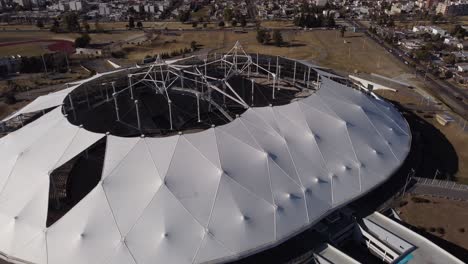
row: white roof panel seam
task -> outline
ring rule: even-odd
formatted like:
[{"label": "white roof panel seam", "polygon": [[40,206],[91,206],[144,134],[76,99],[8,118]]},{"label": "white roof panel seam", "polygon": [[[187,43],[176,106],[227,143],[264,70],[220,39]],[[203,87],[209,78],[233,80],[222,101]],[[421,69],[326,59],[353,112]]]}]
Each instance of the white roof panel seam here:
[{"label": "white roof panel seam", "polygon": [[[289,157],[293,165],[296,175],[298,178],[299,184],[298,184],[301,189],[304,188],[301,178],[297,169],[296,163],[292,155],[288,144],[285,144],[285,147],[289,155]],[[277,124],[279,123],[277,117],[277,111],[273,111],[273,116]],[[284,136],[284,132],[283,135],[281,135],[285,143],[286,142],[287,142],[285,137]],[[297,181],[292,180],[295,182]],[[286,174],[289,176],[287,173]]]},{"label": "white roof panel seam", "polygon": [[[334,110],[329,109],[330,112],[332,112],[332,113],[328,113],[321,109],[313,106],[302,101],[296,101],[301,109],[306,108],[310,109],[315,110],[326,116],[337,119],[338,121],[338,116],[332,111]],[[321,97],[324,95],[319,96],[317,93],[315,93],[304,99],[305,100],[312,97],[317,98],[316,100],[320,101],[324,107],[328,107],[327,106],[323,104],[323,101]],[[335,115],[332,115],[333,114]]]},{"label": "white roof panel seam", "polygon": [[[154,160],[153,156],[151,155],[151,151],[146,140],[144,138],[143,141],[145,145],[147,152],[155,168],[155,169],[158,173],[157,177],[160,177],[161,182],[164,182],[163,178],[161,178],[161,173],[159,169]],[[178,140],[181,138],[176,139]],[[171,154],[174,155],[174,154],[175,153]],[[177,142],[176,145],[177,147]],[[172,161],[172,158],[171,159]],[[170,168],[170,165],[169,166]]]},{"label": "white roof panel seam", "polygon": [[[348,128],[347,124],[349,123],[341,117],[336,111],[334,111],[344,122],[344,129],[346,132],[347,138],[352,150],[354,154],[356,164],[358,164],[360,162],[356,153],[354,145],[349,134]],[[361,176],[361,171],[359,165],[358,168],[359,186],[360,193],[362,191]],[[332,109],[332,107],[326,101],[322,100],[322,101],[328,108]]]},{"label": "white roof panel seam", "polygon": [[[328,105],[322,97],[328,97],[325,95],[317,95],[318,100],[321,102],[323,106],[324,106],[336,116],[331,116],[338,120],[342,120],[340,116]],[[322,89],[326,89],[330,91],[332,90],[327,88],[326,87],[326,86]],[[315,108],[316,107],[310,106],[311,107]],[[320,111],[319,109],[316,110]],[[329,114],[326,115],[330,116]]]},{"label": "white roof panel seam", "polygon": [[[300,181],[300,177],[298,175],[297,168],[295,166],[294,161],[291,155],[288,147],[286,143],[285,147],[289,154],[290,159],[292,163],[297,176],[298,176],[299,180],[299,183],[297,183],[297,181],[286,172],[277,162],[272,159],[288,177],[289,178],[293,181],[296,182],[294,183],[300,187],[302,187],[303,186],[301,182]],[[279,136],[285,141],[286,141],[284,137],[283,136]],[[270,154],[266,152],[268,156]]]},{"label": "white roof panel seam", "polygon": [[[170,168],[171,168],[172,162],[174,160],[174,156],[180,140],[180,136],[175,136],[177,137],[177,141],[174,145],[173,151],[172,152],[170,161],[168,165],[167,164],[167,169],[164,175],[160,172],[160,170],[157,165],[156,167],[156,171],[157,170],[160,176],[163,183],[162,185],[165,185],[165,178]],[[155,164],[152,154],[151,148],[147,148],[149,149],[149,153],[154,163]],[[147,140],[146,138],[143,140]]]},{"label": "white roof panel seam", "polygon": [[3,186],[0,187],[0,197],[1,197],[3,192],[5,189],[14,170],[16,166],[18,159],[21,155],[19,154],[15,156],[17,157],[16,158],[14,163],[3,185]]},{"label": "white roof panel seam", "polygon": [[[160,190],[166,185],[162,184],[158,187],[158,188],[153,196],[149,202],[145,207],[137,218],[134,222],[133,224],[127,233],[127,234],[124,235],[124,238],[128,236],[132,231],[143,216],[145,212],[149,207],[152,203]],[[130,249],[128,250],[132,253]],[[138,263],[137,261],[136,263]]]},{"label": "white roof panel seam", "polygon": [[[217,201],[218,197],[219,189],[221,182],[221,177],[223,177],[224,173],[223,171],[220,178],[220,180],[218,183],[215,193],[214,201],[211,207],[210,213],[205,231],[208,231],[209,233],[209,228],[212,222],[212,217],[215,205]],[[213,234],[211,237],[217,242],[221,245],[226,249],[232,253],[233,253],[233,251],[216,238]],[[218,146],[218,141],[216,131],[216,127],[215,129],[213,132],[213,133],[215,137],[216,148],[219,150]],[[196,259],[196,257],[198,253],[198,250],[197,253],[194,258],[194,262]],[[200,247],[202,243],[204,238],[203,238],[201,243],[200,241]],[[205,236],[209,234],[205,233]],[[218,158],[219,156],[219,151],[218,152]]]},{"label": "white roof panel seam", "polygon": [[[315,146],[319,152],[322,159],[321,158],[322,164],[322,169],[323,169],[327,172],[327,176],[329,176],[331,172],[331,171],[325,158],[320,148],[315,134],[307,121],[306,117],[305,119],[305,114],[303,110],[301,105],[299,105],[299,106],[301,110],[301,117],[304,121],[308,128],[311,135],[312,135]],[[333,187],[332,183],[333,179],[329,177],[330,179],[330,187],[331,203],[333,207]],[[332,116],[328,115],[330,118],[334,118],[336,119],[337,118]],[[310,109],[313,111],[319,111],[312,108]]]},{"label": "white roof panel seam", "polygon": [[396,160],[399,161],[401,160],[396,156],[396,155],[393,150],[390,144],[388,144],[388,141],[380,132],[375,126],[373,122],[370,119],[366,113],[362,109],[360,110],[364,113],[363,114],[372,126],[373,127],[375,131],[383,141],[388,148],[391,152]]},{"label": "white roof panel seam", "polygon": [[[392,122],[406,135],[408,135],[408,134],[405,129],[404,129],[391,117],[387,115],[388,114],[381,110],[380,107],[375,104],[372,100],[369,100],[371,104],[373,104],[383,115],[386,118]],[[395,109],[393,105],[389,106],[394,109],[396,111],[401,115],[398,110]]]},{"label": "white roof panel seam", "polygon": [[271,177],[269,162],[270,159],[268,158],[266,159],[267,167],[268,179],[270,190],[272,196],[272,200],[274,204],[275,212],[273,221],[274,239],[275,241],[277,237],[276,228],[277,221],[276,218],[276,210],[278,206],[276,203],[276,201],[273,192]]},{"label": "white roof panel seam", "polygon": [[100,183],[97,184],[102,186],[101,187],[103,190],[104,196],[108,205],[110,209],[111,215],[112,213],[112,218],[116,227],[119,232],[120,236],[123,237],[122,233],[118,224],[112,207],[109,201],[109,199],[106,192],[104,187],[102,185],[102,181],[101,179]]},{"label": "white roof panel seam", "polygon": [[[274,197],[273,192],[271,186],[271,176],[269,170],[268,162],[268,158],[266,160],[266,162],[268,175],[270,191],[272,200],[270,200],[274,202]],[[245,127],[247,131],[256,143],[257,145],[261,146],[257,140],[250,131],[246,125],[245,126],[244,120],[240,119],[241,122]],[[268,156],[269,154],[262,148],[264,152]],[[267,201],[270,205],[271,203],[268,202],[269,201]],[[262,198],[262,199],[266,201],[265,199]],[[234,178],[233,180],[235,181]],[[255,193],[254,195],[256,195]]]},{"label": "white roof panel seam", "polygon": [[[254,147],[249,144],[244,142],[237,137],[233,135],[230,133],[223,131],[225,130],[218,129],[219,132],[223,133],[233,139],[246,146],[257,152],[261,153],[265,153],[264,151],[259,145],[258,147],[263,150],[263,151],[260,150]],[[223,165],[221,161],[221,166],[223,167]],[[224,170],[224,168],[221,168],[222,169]],[[218,155],[221,156],[221,155],[222,154]],[[250,133],[249,134],[250,136]],[[220,158],[221,160],[221,157]]]},{"label": "white roof panel seam", "polygon": [[304,115],[306,114],[302,111],[301,110],[302,116],[300,117],[302,117],[306,124],[308,128],[310,133],[313,137],[313,140],[316,147],[319,151],[320,155],[321,155],[323,164],[323,168],[326,169],[327,173],[330,174],[330,169],[329,169],[326,161],[317,141],[315,133],[312,130]]},{"label": "white roof panel seam", "polygon": [[[135,142],[135,143],[129,150],[120,160],[119,162],[115,164],[114,168],[107,173],[109,174],[105,175],[101,174],[101,179],[105,176],[107,176],[113,174],[114,172],[126,158],[132,151],[136,146],[141,139],[140,139]],[[104,167],[107,165],[105,164],[104,163],[103,170],[104,172]],[[110,136],[107,136],[107,140],[109,137]],[[106,151],[108,147],[107,145],[106,149]]]},{"label": "white roof panel seam", "polygon": [[[51,170],[54,170],[58,168],[57,165],[66,152],[67,150],[71,145],[73,141],[77,135],[80,128],[78,126],[77,128],[74,132],[74,134],[72,138],[64,149],[62,153],[54,164],[51,168]],[[53,171],[49,171],[48,174],[50,178],[50,173]]]},{"label": "white roof panel seam", "polygon": [[[263,121],[264,124],[270,128],[273,133],[269,133],[271,134],[275,134],[278,136],[283,137],[278,132],[265,118],[257,112],[258,110],[258,108],[252,108],[254,109],[253,114],[254,112],[256,116]],[[262,107],[262,108],[266,108],[269,109],[272,115],[274,111],[273,111],[271,106]],[[250,123],[260,129],[265,130],[262,128],[257,126],[255,123],[248,120],[246,120]],[[266,132],[268,132],[267,130]]]},{"label": "white roof panel seam", "polygon": [[202,151],[198,148],[188,139],[184,136],[181,136],[195,149],[196,149],[197,152],[205,159],[215,167],[221,170],[222,170],[217,164],[213,163],[213,161],[207,157],[206,156]]}]

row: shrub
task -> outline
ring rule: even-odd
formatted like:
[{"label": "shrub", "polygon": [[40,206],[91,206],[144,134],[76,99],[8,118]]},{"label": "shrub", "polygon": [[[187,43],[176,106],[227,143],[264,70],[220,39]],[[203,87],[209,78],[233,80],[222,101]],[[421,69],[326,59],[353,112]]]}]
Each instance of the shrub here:
[{"label": "shrub", "polygon": [[416,203],[430,203],[430,200],[424,198],[418,197],[411,197],[411,200]]},{"label": "shrub", "polygon": [[115,51],[111,53],[111,56],[114,58],[124,58],[126,57],[126,53],[123,51]]},{"label": "shrub", "polygon": [[438,233],[442,235],[446,234],[445,233],[445,229],[442,227],[438,227],[437,230]]}]

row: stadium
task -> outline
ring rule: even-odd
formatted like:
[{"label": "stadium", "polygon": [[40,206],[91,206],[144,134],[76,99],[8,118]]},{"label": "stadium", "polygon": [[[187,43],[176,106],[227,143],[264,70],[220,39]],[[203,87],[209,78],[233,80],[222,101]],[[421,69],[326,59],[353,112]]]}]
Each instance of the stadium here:
[{"label": "stadium", "polygon": [[205,58],[192,57],[171,61],[158,60],[150,64],[98,74],[88,79],[69,84],[67,88],[38,98],[3,121],[1,130],[12,131],[0,139],[0,258],[17,263],[133,263],[221,263],[235,261],[276,246],[310,228],[326,216],[384,183],[403,163],[410,150],[411,134],[408,124],[395,107],[365,88],[356,86],[347,79],[322,68],[299,61],[281,57],[246,53],[237,42],[228,53],[210,55]]}]

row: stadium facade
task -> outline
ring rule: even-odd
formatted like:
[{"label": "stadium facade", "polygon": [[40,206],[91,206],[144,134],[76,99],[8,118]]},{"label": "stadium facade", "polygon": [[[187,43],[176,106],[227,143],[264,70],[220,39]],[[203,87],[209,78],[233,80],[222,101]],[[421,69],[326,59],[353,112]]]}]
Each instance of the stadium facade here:
[{"label": "stadium facade", "polygon": [[157,60],[154,64],[95,75],[91,78],[72,84],[64,90],[41,97],[3,121],[4,130],[21,123],[21,127],[0,139],[0,258],[23,263],[117,263],[128,264],[151,263],[204,263],[232,261],[272,247],[309,228],[329,213],[363,195],[383,183],[400,167],[410,150],[411,134],[408,124],[396,108],[369,91],[354,86],[346,79],[320,68],[285,58],[245,53],[238,43],[227,54],[215,54],[203,60],[194,57],[168,62]]}]

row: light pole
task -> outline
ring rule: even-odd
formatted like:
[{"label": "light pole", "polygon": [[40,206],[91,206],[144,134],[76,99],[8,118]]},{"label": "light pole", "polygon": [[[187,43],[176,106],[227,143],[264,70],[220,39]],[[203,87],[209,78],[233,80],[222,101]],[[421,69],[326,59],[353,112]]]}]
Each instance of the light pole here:
[{"label": "light pole", "polygon": [[414,177],[415,173],[415,171],[412,167],[410,171],[407,175],[406,181],[404,187],[402,194],[401,198],[402,197],[403,198],[405,194],[408,183],[411,181],[412,177]]},{"label": "light pole", "polygon": [[434,180],[435,182],[437,176],[440,172],[437,168],[436,171],[434,174],[434,179],[433,177],[432,183],[434,183]]}]

